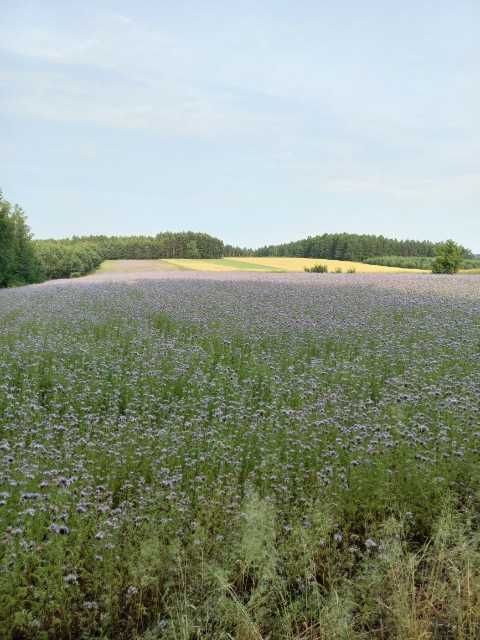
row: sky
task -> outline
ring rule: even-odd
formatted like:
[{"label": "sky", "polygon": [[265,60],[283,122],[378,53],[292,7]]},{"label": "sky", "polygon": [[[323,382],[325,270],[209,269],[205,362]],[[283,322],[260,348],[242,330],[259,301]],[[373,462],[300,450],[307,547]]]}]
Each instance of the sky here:
[{"label": "sky", "polygon": [[166,230],[206,231],[234,245],[255,247],[327,232],[376,233],[390,237],[441,240],[452,237],[480,254],[480,0],[341,0],[185,1],[109,0],[2,0],[0,37],[0,186],[7,199],[23,205],[36,238],[91,234],[153,234]]}]

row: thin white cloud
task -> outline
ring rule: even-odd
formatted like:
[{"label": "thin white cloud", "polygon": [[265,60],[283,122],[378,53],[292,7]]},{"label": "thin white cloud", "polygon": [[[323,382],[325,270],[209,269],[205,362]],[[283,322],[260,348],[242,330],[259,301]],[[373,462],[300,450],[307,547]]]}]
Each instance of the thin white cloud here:
[{"label": "thin white cloud", "polygon": [[475,64],[465,63],[461,69],[429,84],[429,65],[405,51],[408,63],[399,78],[398,60],[393,59],[392,68],[381,59],[357,58],[338,46],[332,51],[319,38],[313,56],[298,43],[292,45],[280,32],[252,28],[254,22],[211,31],[192,40],[186,32],[172,32],[120,13],[95,11],[84,15],[77,25],[71,17],[63,24],[43,23],[0,28],[0,48],[22,59],[22,68],[2,73],[0,83],[10,89],[1,96],[3,113],[57,122],[86,123],[121,129],[146,131],[162,135],[210,138],[238,136],[265,142],[265,147],[255,151],[264,166],[280,170],[282,174],[316,179],[324,191],[336,193],[384,193],[400,199],[421,200],[467,198],[478,193],[479,177],[474,171],[480,150],[480,131],[476,123],[480,109],[479,72]]},{"label": "thin white cloud", "polygon": [[112,78],[107,82],[89,77],[74,75],[58,67],[54,70],[18,73],[8,72],[0,73],[0,82],[9,87],[9,91],[2,100],[2,111],[11,115],[45,119],[50,121],[88,123],[115,128],[149,130],[153,133],[173,135],[201,136],[236,135],[279,130],[284,127],[288,117],[281,118],[244,109],[227,95],[205,93],[191,86],[172,83],[161,78],[147,82],[128,84],[123,76]]},{"label": "thin white cloud", "polygon": [[356,176],[340,178],[332,177],[321,181],[322,187],[325,191],[329,191],[337,193],[362,193],[385,194],[401,199],[416,201],[426,200],[430,201],[441,200],[451,200],[456,201],[473,196],[480,196],[480,173],[472,173],[463,175],[441,176],[417,179],[410,177],[393,177],[373,175],[361,177]]}]

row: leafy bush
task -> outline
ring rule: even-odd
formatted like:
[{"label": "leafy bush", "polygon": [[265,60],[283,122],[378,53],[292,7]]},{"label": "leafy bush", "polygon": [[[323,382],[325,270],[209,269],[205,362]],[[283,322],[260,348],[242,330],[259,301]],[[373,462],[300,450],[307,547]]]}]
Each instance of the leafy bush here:
[{"label": "leafy bush", "polygon": [[353,274],[356,273],[356,268],[354,267],[350,267],[347,269],[347,273],[349,274]]},{"label": "leafy bush", "polygon": [[370,257],[363,261],[368,264],[369,264],[393,267],[430,270],[434,259],[433,257],[425,256],[411,256],[407,257],[403,256],[390,256],[386,256]]},{"label": "leafy bush", "polygon": [[[422,256],[414,256],[410,257],[398,256],[381,256],[377,257],[371,257],[363,261],[368,264],[395,267],[416,269],[431,270],[435,259],[434,257]],[[468,270],[476,269],[480,268],[480,260],[477,258],[465,258],[463,254],[462,260],[461,269]]]},{"label": "leafy bush", "polygon": [[94,245],[87,243],[73,243],[57,241],[35,241],[35,247],[40,261],[43,277],[46,279],[51,279],[77,277],[88,273],[97,268],[103,260],[103,256],[97,251]]},{"label": "leafy bush", "polygon": [[461,247],[452,240],[448,240],[437,248],[437,256],[432,264],[432,273],[439,274],[453,274],[458,272],[463,261],[463,252]]},{"label": "leafy bush", "polygon": [[316,264],[311,267],[305,267],[304,271],[306,272],[315,273],[328,273],[328,266],[324,264]]}]

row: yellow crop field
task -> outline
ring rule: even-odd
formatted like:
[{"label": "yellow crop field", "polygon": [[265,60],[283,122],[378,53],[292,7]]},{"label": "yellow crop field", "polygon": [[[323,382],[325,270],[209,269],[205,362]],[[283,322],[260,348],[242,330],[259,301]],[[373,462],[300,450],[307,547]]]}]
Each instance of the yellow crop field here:
[{"label": "yellow crop field", "polygon": [[327,265],[329,272],[335,272],[336,268],[345,272],[349,269],[354,269],[359,273],[422,273],[421,270],[410,269],[373,265],[357,262],[320,259],[281,257],[236,257],[234,258],[212,259],[171,259],[162,261],[178,268],[199,271],[210,271],[214,272],[239,271],[304,272],[305,266],[309,268],[319,263]]},{"label": "yellow crop field", "polygon": [[96,273],[120,274],[125,273],[131,274],[161,271],[183,270],[209,272],[235,272],[242,271],[265,272],[304,272],[305,267],[310,268],[317,264],[325,264],[331,274],[340,269],[344,273],[353,268],[358,273],[422,273],[421,270],[373,265],[357,262],[320,259],[281,257],[231,257],[233,258],[209,259],[168,259],[134,260],[105,260]]},{"label": "yellow crop field", "polygon": [[219,259],[166,259],[162,261],[176,268],[198,271],[224,272],[227,271],[235,271],[238,270],[227,262],[222,264],[223,260]]},{"label": "yellow crop field", "polygon": [[238,271],[255,271],[262,272],[283,271],[287,270],[270,265],[263,265],[255,259],[251,259],[247,258],[243,259],[229,257],[218,259],[167,259],[161,261],[177,268],[199,271],[211,271],[215,272]]},{"label": "yellow crop field", "polygon": [[359,273],[398,273],[403,272],[416,273],[422,273],[422,270],[401,268],[367,264],[359,262],[332,260],[317,258],[313,259],[309,258],[275,257],[257,257],[253,258],[249,257],[245,258],[241,257],[234,260],[258,264],[263,266],[272,267],[276,270],[279,269],[283,271],[294,272],[299,272],[304,271],[305,267],[310,268],[317,264],[323,264],[327,265],[329,272],[335,272],[336,269],[341,269],[344,273],[349,269],[354,269]]}]

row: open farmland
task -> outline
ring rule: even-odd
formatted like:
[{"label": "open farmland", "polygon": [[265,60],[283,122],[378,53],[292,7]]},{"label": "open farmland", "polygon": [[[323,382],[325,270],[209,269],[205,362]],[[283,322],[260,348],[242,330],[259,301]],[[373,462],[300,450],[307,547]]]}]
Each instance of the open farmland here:
[{"label": "open farmland", "polygon": [[122,283],[107,274],[0,291],[0,634],[1,638],[223,640],[439,639],[480,637],[479,469],[480,439],[480,276],[351,274],[324,277],[313,274],[209,273],[157,269],[150,264],[147,275],[140,268]]},{"label": "open farmland", "polygon": [[127,260],[105,260],[97,272],[110,274],[150,272],[173,270],[182,270],[212,272],[250,271],[267,272],[304,272],[305,268],[310,268],[317,264],[326,264],[330,273],[340,269],[344,274],[350,269],[358,273],[428,273],[421,270],[375,265],[359,262],[332,260],[320,258],[260,257],[234,257],[230,258],[208,259],[169,259]]},{"label": "open farmland", "polygon": [[117,274],[130,273],[139,273],[176,270],[182,268],[178,266],[172,265],[165,260],[154,259],[120,260],[104,260],[97,271],[98,274],[107,273]]},{"label": "open farmland", "polygon": [[[329,271],[333,272],[337,269],[341,269],[343,273],[354,268],[357,273],[399,273],[406,272],[406,269],[395,267],[387,267],[379,265],[373,265],[360,262],[341,260],[333,260],[318,258],[303,258],[281,257],[257,257],[252,259],[248,258],[235,258],[240,261],[252,261],[257,264],[267,267],[284,270],[288,272],[303,272],[305,267],[310,268],[317,264],[323,264],[327,265]],[[419,269],[415,271],[422,273]]]}]

